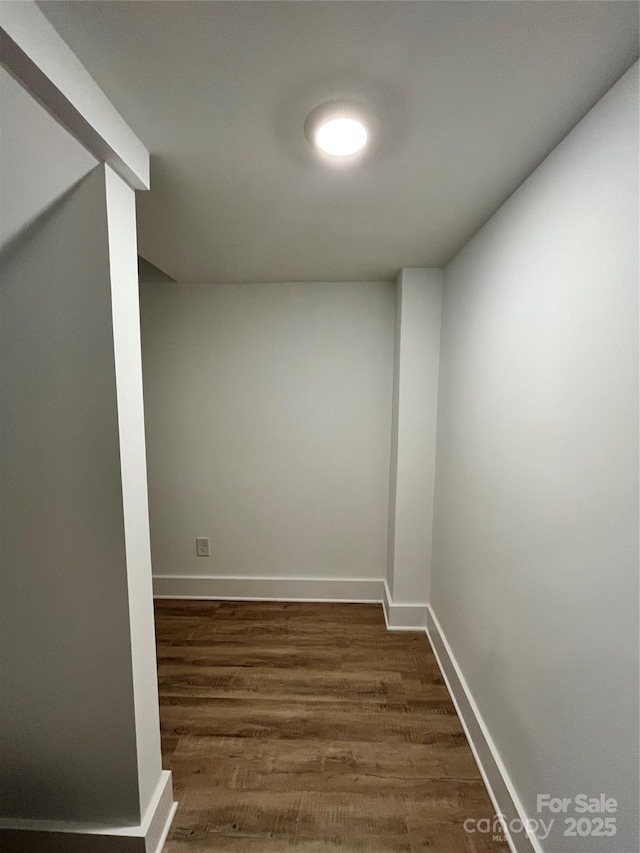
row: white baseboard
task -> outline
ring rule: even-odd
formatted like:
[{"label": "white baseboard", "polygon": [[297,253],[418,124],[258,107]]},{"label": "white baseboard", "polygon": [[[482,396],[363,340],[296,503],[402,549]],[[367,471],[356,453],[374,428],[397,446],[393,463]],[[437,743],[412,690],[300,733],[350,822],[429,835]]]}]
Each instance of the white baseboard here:
[{"label": "white baseboard", "polygon": [[393,631],[422,631],[426,629],[427,603],[410,604],[394,602],[387,583],[385,579],[383,586],[383,595],[382,599],[383,609],[388,630]]},{"label": "white baseboard", "polygon": [[161,853],[177,808],[177,804],[173,799],[173,788],[172,775],[170,771],[162,770],[160,779],[142,822],[141,827],[145,840],[145,853]]},{"label": "white baseboard", "polygon": [[[440,625],[432,609],[429,605],[427,611],[427,635],[442,674],[456,709],[497,815],[502,817],[503,831],[512,853],[544,853],[538,839],[524,831],[518,833],[509,831],[510,826],[526,825],[527,815],[469,688]],[[513,824],[512,820],[522,822]]]},{"label": "white baseboard", "polygon": [[56,821],[17,820],[4,819],[0,821],[0,849],[8,851],[27,851],[31,853],[106,853],[161,853],[177,807],[173,800],[172,776],[170,771],[163,770],[157,787],[142,822],[138,825],[122,827],[106,827],[87,824]]},{"label": "white baseboard", "polygon": [[171,807],[157,844],[155,850],[149,852],[151,853],[162,853],[171,828],[171,826],[178,808],[178,802],[173,801]]},{"label": "white baseboard", "polygon": [[154,598],[208,599],[262,601],[343,602],[348,603],[381,603],[383,592],[383,581],[379,579],[336,579],[280,577],[228,577],[175,575],[171,576],[155,576],[153,580]]}]

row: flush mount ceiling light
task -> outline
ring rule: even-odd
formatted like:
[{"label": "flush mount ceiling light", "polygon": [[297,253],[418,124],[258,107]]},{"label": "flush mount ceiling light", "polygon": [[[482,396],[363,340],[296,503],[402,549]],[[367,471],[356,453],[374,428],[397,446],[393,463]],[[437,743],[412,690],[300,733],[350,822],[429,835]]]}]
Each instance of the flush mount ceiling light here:
[{"label": "flush mount ceiling light", "polygon": [[362,149],[367,141],[368,135],[365,126],[355,118],[335,118],[327,121],[319,127],[315,139],[317,146],[327,154],[335,156],[349,156]]},{"label": "flush mount ceiling light", "polygon": [[374,123],[372,113],[361,104],[345,101],[332,101],[316,107],[309,115],[304,126],[305,135],[308,141],[315,149],[333,160],[345,160],[353,157],[363,150],[371,138]]}]

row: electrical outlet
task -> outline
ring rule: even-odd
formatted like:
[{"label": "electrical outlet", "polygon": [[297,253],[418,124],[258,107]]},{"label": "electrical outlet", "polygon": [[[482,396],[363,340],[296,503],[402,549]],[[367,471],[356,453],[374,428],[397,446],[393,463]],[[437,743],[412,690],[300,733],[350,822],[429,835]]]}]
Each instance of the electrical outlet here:
[{"label": "electrical outlet", "polygon": [[210,539],[207,537],[196,537],[196,552],[198,557],[210,557]]}]

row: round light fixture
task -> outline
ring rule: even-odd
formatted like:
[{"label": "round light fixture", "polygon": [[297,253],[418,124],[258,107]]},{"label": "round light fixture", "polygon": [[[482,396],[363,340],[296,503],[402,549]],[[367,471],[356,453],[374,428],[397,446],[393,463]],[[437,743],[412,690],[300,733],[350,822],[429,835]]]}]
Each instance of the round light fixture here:
[{"label": "round light fixture", "polygon": [[342,157],[351,155],[361,150],[367,142],[368,134],[364,125],[355,118],[334,118],[328,120],[319,127],[315,136],[315,142],[320,149],[329,155]]},{"label": "round light fixture", "polygon": [[376,125],[375,118],[370,110],[362,104],[346,101],[331,101],[316,107],[308,116],[304,126],[305,136],[312,147],[333,162],[348,162],[363,151],[372,138]]}]

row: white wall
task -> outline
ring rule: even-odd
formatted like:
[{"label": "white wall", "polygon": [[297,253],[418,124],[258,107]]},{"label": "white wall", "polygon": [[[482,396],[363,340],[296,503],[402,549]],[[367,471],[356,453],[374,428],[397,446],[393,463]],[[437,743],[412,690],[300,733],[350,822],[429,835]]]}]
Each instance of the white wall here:
[{"label": "white wall", "polygon": [[564,838],[562,821],[543,846],[546,851],[627,852],[638,849],[638,74],[637,65],[605,96],[446,268],[443,311],[432,588],[431,603],[529,817],[536,817],[536,795],[608,794],[620,801],[616,838]]},{"label": "white wall", "polygon": [[3,166],[0,170],[0,247],[6,244],[97,164],[96,158],[52,118],[40,104],[0,65],[0,100],[1,106],[0,137],[0,154]]},{"label": "white wall", "polygon": [[139,821],[131,662],[111,316],[104,182],[98,168],[42,218],[2,264],[1,386],[2,572],[1,582],[2,694],[0,713],[3,743],[1,817],[132,823]]},{"label": "white wall", "polygon": [[418,621],[403,620],[405,626],[425,624],[430,583],[431,567],[438,373],[443,272],[438,269],[403,269],[399,274],[396,287],[396,310],[390,487],[387,583],[393,601],[386,604],[388,618],[393,612],[393,604],[411,604],[422,607],[422,612],[416,614]]},{"label": "white wall", "polygon": [[[100,165],[11,78],[2,71],[0,175],[4,237],[0,253],[0,540],[2,560],[0,581],[0,846],[7,849],[144,850],[156,844],[171,808],[170,775],[161,769],[146,483],[137,290],[134,192],[108,167]],[[55,821],[56,833],[33,833],[50,826],[41,822]],[[95,833],[100,826],[110,828],[109,836]]]},{"label": "white wall", "polygon": [[[126,822],[136,820],[135,766],[127,768],[127,757],[135,746],[134,728],[119,723],[114,712],[123,694],[132,702],[126,598],[114,601],[104,584],[113,563],[123,559],[123,540],[113,536],[114,518],[103,514],[104,504],[120,490],[112,347],[109,324],[110,310],[104,188],[101,193],[97,172],[78,184],[98,162],[72,137],[1,67],[0,170],[2,238],[0,306],[2,370],[0,374],[2,499],[0,525],[2,552],[1,596],[3,761],[0,815],[97,820],[112,808]],[[93,472],[101,486],[91,495],[85,487],[82,460],[93,453],[95,441],[103,448]],[[112,793],[106,797],[88,783],[95,764],[105,759],[101,769]],[[96,656],[119,683],[105,677],[97,694],[90,686]],[[103,750],[114,724],[120,728],[119,749]],[[112,644],[100,654],[101,630],[115,631]],[[79,676],[87,704],[79,706],[73,682]],[[86,618],[93,619],[93,639],[81,631]],[[68,768],[65,784],[52,783],[61,767]],[[83,420],[65,418],[71,408],[84,410]],[[113,413],[108,414],[108,398],[99,396],[104,387],[111,390]],[[89,380],[94,393],[88,400],[81,378]],[[75,622],[66,615],[69,607],[78,614]],[[93,294],[86,286],[87,280],[96,282]],[[25,780],[22,790],[14,781],[21,776]],[[88,522],[100,519],[97,529]]]},{"label": "white wall", "polygon": [[[141,282],[142,329],[152,545],[154,574],[164,576],[212,575],[229,577],[354,579],[385,578],[386,562],[394,309],[394,285],[382,283],[191,285],[172,284],[147,275]],[[195,536],[211,537],[211,558],[196,558]]]}]

